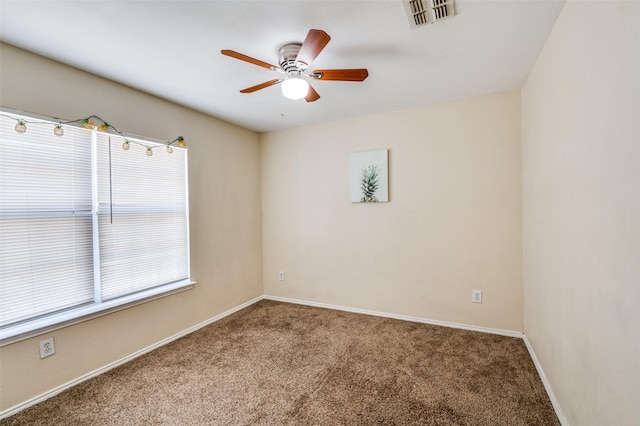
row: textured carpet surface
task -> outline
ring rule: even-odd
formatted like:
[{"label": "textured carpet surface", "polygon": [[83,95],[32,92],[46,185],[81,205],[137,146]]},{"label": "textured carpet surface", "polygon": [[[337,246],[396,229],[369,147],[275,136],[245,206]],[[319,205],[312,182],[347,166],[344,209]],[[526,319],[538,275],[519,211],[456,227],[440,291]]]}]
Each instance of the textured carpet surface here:
[{"label": "textured carpet surface", "polygon": [[243,310],[1,421],[0,425],[401,425],[560,425],[524,343],[521,339],[271,301],[262,301]]}]

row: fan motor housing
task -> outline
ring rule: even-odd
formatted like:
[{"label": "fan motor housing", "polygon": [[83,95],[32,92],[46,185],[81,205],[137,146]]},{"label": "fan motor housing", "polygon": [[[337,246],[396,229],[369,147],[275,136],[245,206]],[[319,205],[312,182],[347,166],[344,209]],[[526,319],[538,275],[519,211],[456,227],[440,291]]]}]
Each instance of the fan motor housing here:
[{"label": "fan motor housing", "polygon": [[296,73],[302,71],[308,67],[308,64],[301,62],[297,62],[296,59],[301,48],[302,44],[300,43],[289,43],[280,47],[279,52],[279,64],[287,74]]}]

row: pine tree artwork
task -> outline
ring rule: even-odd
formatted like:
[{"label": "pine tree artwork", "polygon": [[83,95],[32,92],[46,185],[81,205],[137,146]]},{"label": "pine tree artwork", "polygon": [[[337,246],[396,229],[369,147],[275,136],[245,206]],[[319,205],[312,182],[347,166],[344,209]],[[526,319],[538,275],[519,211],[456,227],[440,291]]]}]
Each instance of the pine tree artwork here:
[{"label": "pine tree artwork", "polygon": [[374,165],[368,165],[366,168],[362,169],[361,185],[360,187],[362,191],[363,196],[359,201],[365,203],[378,202],[378,199],[375,194],[379,187],[380,183],[379,179],[380,177],[380,171],[378,167]]}]

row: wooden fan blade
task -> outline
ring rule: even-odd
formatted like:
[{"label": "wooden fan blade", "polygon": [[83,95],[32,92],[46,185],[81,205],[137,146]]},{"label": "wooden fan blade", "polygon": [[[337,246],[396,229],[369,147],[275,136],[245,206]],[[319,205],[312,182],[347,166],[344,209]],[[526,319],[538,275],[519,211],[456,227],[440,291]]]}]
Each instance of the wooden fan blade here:
[{"label": "wooden fan blade", "polygon": [[280,68],[270,64],[248,56],[231,50],[221,50],[222,54],[230,57],[245,61],[268,69],[273,70],[279,69]]},{"label": "wooden fan blade", "polygon": [[303,62],[308,65],[313,61],[329,42],[331,38],[327,33],[321,30],[311,29],[307,35],[298,53],[296,60],[298,62]]},{"label": "wooden fan blade", "polygon": [[322,80],[351,81],[363,81],[368,77],[368,73],[367,69],[336,69],[332,70],[314,70],[311,74],[312,77]]},{"label": "wooden fan blade", "polygon": [[276,79],[268,81],[267,81],[251,87],[241,90],[239,91],[242,93],[251,93],[280,83],[284,80],[280,79]]},{"label": "wooden fan blade", "polygon": [[304,98],[306,102],[313,102],[319,99],[321,97],[320,96],[310,84],[309,86],[309,90],[307,96]]}]

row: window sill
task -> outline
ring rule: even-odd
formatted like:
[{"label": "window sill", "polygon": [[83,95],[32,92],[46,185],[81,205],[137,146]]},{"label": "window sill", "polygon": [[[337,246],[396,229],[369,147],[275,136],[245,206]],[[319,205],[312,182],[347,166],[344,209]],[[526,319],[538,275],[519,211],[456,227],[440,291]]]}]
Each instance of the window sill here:
[{"label": "window sill", "polygon": [[187,280],[143,291],[135,294],[122,297],[95,305],[84,306],[65,311],[36,320],[15,325],[0,331],[0,347],[50,332],[122,310],[154,300],[192,289],[195,285],[195,281]]}]

